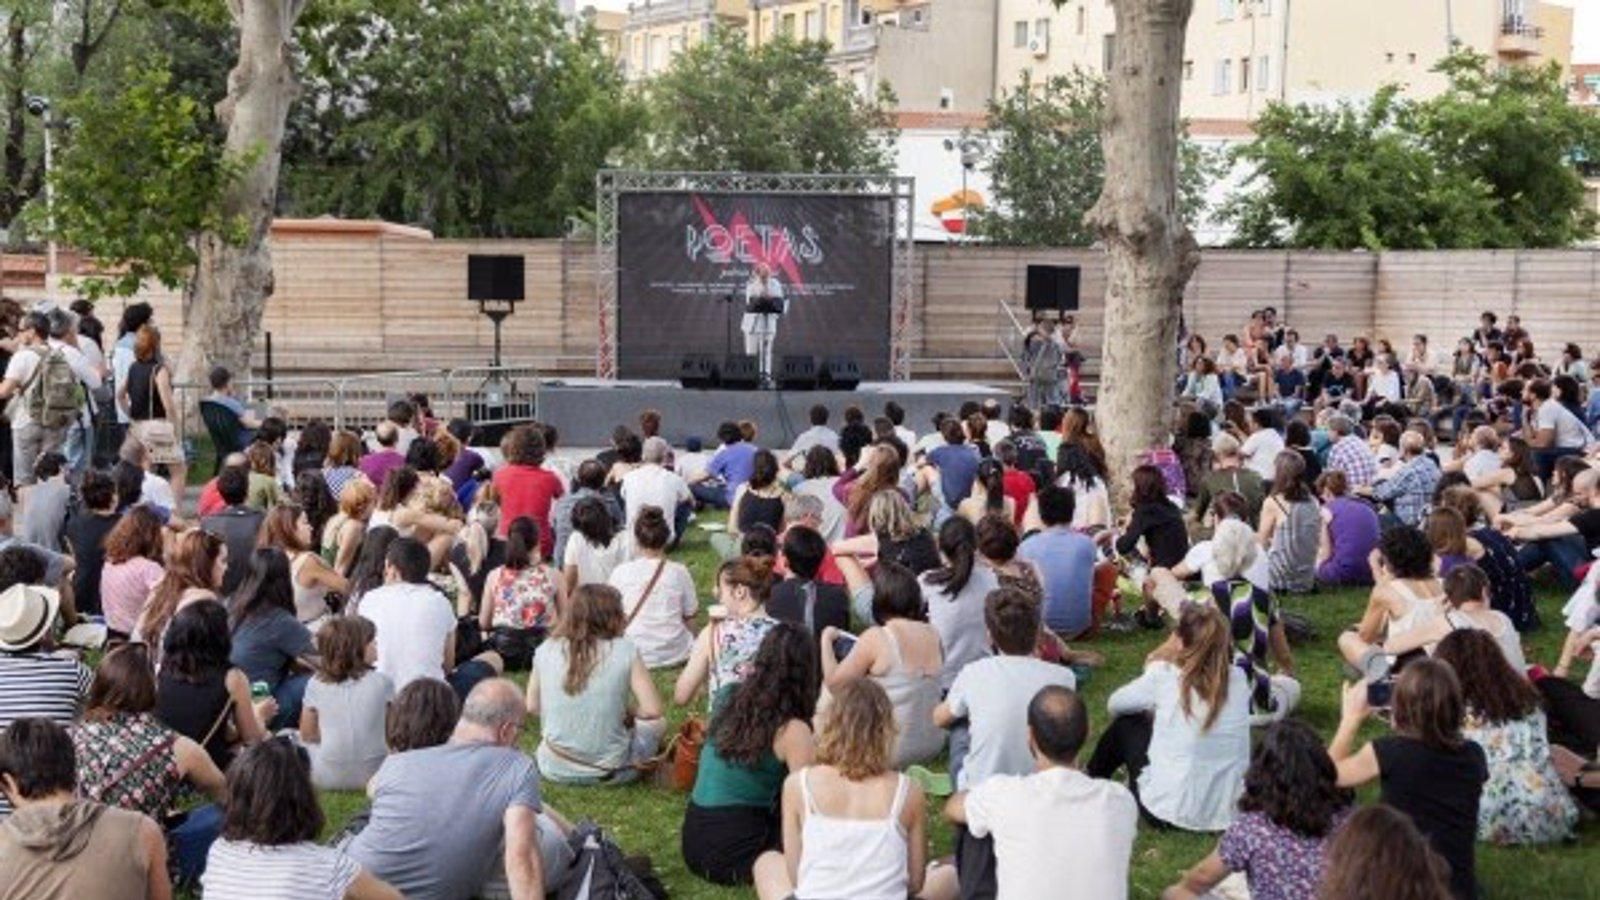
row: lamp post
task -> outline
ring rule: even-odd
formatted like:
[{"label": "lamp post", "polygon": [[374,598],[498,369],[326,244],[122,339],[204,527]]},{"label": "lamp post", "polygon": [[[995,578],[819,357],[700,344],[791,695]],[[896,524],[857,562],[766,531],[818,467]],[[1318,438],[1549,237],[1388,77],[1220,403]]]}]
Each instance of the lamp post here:
[{"label": "lamp post", "polygon": [[25,104],[29,113],[42,119],[45,181],[46,227],[49,233],[47,244],[46,295],[48,299],[54,300],[54,282],[57,271],[57,247],[55,236],[53,173],[53,130],[55,122],[51,113],[51,101],[46,97],[34,95],[27,98]]},{"label": "lamp post", "polygon": [[968,187],[969,177],[981,160],[985,145],[983,141],[969,134],[965,134],[958,140],[945,139],[944,146],[948,152],[959,152],[961,168],[961,184],[962,238],[963,242],[970,240],[970,225],[968,217],[970,212]]}]

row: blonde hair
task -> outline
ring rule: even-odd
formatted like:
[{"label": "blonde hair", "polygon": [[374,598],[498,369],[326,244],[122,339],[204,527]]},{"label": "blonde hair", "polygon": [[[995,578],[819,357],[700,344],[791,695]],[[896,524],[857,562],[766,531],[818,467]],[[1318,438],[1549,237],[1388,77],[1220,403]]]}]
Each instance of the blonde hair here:
[{"label": "blonde hair", "polygon": [[881,685],[873,679],[857,679],[831,691],[834,700],[825,717],[816,741],[815,758],[818,763],[833,766],[848,781],[862,781],[890,770],[893,750],[898,731],[891,702]]},{"label": "blonde hair", "polygon": [[915,533],[919,527],[913,512],[902,494],[897,489],[880,491],[873,495],[868,506],[867,522],[870,530],[876,534],[885,535],[892,540],[905,540]]},{"label": "blonde hair", "polygon": [[471,569],[477,570],[488,555],[492,533],[498,530],[501,517],[498,492],[491,483],[485,483],[479,488],[467,517],[467,527],[462,531],[460,540],[465,549]]},{"label": "blonde hair", "polygon": [[350,519],[365,521],[369,517],[376,502],[377,493],[372,483],[364,478],[356,478],[347,482],[341,490],[338,500],[339,511]]}]

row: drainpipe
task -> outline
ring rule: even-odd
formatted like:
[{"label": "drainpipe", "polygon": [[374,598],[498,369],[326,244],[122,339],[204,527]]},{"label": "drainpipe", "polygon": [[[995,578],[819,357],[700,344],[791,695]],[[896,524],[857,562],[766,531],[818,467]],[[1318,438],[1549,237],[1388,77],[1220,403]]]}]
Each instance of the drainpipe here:
[{"label": "drainpipe", "polygon": [[1292,0],[1283,0],[1283,33],[1280,68],[1279,72],[1280,84],[1280,102],[1287,103],[1289,63],[1290,33]]}]

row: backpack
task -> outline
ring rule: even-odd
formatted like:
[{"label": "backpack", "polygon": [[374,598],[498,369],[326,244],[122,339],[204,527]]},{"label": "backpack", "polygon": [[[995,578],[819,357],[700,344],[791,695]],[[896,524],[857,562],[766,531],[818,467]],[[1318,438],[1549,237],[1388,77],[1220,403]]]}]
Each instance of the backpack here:
[{"label": "backpack", "polygon": [[1162,473],[1168,495],[1182,497],[1187,494],[1187,483],[1181,460],[1176,452],[1168,448],[1156,447],[1141,454],[1140,463],[1154,466]]},{"label": "backpack", "polygon": [[555,894],[556,900],[666,900],[668,894],[646,859],[638,862],[625,858],[620,848],[597,826],[590,822],[582,822],[575,827],[569,839],[574,858],[562,887]]},{"label": "backpack", "polygon": [[48,430],[68,427],[78,420],[83,404],[83,389],[63,351],[59,349],[51,349],[40,354],[40,359],[25,391],[26,410],[32,420]]}]

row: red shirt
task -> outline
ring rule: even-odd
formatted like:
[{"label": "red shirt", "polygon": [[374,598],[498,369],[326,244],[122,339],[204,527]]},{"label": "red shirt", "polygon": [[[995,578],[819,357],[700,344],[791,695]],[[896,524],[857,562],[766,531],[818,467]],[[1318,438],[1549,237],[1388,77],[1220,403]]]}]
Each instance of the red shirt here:
[{"label": "red shirt", "polygon": [[505,466],[495,472],[492,481],[500,497],[501,515],[497,536],[504,538],[511,523],[520,517],[529,517],[539,526],[541,555],[548,559],[553,550],[554,536],[550,518],[551,509],[556,499],[563,495],[564,487],[559,476],[544,468],[514,464]]},{"label": "red shirt", "polygon": [[197,516],[204,517],[220,513],[228,505],[223,501],[217,486],[217,479],[213,478],[205,484],[201,491],[197,504]]},{"label": "red shirt", "polygon": [[1006,468],[1003,477],[1003,491],[1006,496],[1014,501],[1014,525],[1020,529],[1030,501],[1037,489],[1032,476],[1013,468]]}]

